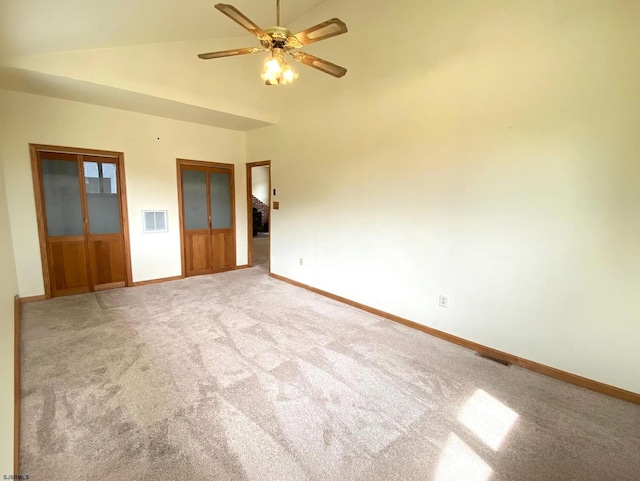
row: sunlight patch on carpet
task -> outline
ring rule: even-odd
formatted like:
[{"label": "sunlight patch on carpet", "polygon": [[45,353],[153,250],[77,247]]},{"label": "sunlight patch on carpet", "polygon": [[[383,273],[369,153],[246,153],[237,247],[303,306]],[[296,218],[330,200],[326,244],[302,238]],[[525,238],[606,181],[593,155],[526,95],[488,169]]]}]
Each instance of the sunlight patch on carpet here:
[{"label": "sunlight patch on carpet", "polygon": [[488,446],[497,452],[514,425],[519,415],[482,389],[478,389],[468,401],[464,405],[458,416],[458,420]]},{"label": "sunlight patch on carpet", "polygon": [[492,468],[470,447],[456,435],[451,433],[443,450],[436,471],[434,481],[487,481],[493,472]]}]

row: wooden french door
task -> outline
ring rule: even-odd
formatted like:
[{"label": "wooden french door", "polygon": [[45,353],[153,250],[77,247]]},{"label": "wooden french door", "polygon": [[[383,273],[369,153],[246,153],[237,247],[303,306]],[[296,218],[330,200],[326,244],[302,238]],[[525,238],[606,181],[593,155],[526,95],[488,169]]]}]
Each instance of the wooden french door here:
[{"label": "wooden french door", "polygon": [[125,205],[122,154],[32,145],[32,159],[45,283],[46,297],[52,297],[82,293],[111,288],[122,287],[130,283],[129,249],[126,239]]},{"label": "wooden french door", "polygon": [[181,210],[181,227],[183,239],[183,269],[186,276],[202,275],[234,269],[236,264],[235,243],[234,166],[229,164],[216,164],[178,159],[179,187]]}]

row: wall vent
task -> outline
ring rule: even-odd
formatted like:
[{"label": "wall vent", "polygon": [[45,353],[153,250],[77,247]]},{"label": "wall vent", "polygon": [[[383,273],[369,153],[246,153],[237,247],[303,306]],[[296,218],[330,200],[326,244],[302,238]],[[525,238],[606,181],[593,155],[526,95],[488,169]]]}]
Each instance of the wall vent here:
[{"label": "wall vent", "polygon": [[152,211],[146,210],[142,211],[143,217],[143,233],[151,233],[168,232],[167,214],[167,210],[156,210]]}]

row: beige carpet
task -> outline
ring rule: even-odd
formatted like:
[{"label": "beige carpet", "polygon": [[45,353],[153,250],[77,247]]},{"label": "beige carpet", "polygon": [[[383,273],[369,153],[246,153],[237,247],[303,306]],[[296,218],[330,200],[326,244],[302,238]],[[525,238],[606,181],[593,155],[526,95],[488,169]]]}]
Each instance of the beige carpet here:
[{"label": "beige carpet", "polygon": [[477,357],[474,353],[416,331],[269,278],[263,266],[245,270],[154,285],[57,299],[25,306],[23,323],[22,472],[35,481],[76,480],[347,480],[516,481],[541,480],[620,481],[640,479],[640,406],[619,401],[514,367],[508,367]]}]

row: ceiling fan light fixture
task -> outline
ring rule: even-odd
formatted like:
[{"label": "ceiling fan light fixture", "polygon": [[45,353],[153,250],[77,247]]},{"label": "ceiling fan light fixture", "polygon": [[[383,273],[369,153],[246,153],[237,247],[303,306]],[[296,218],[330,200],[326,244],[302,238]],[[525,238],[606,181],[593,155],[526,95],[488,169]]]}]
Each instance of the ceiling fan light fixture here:
[{"label": "ceiling fan light fixture", "polygon": [[280,49],[273,49],[271,57],[267,57],[265,60],[261,77],[267,85],[285,85],[293,81],[298,78],[298,74],[294,72],[284,59],[284,50]]},{"label": "ceiling fan light fixture", "polygon": [[282,74],[282,83],[285,84],[289,83],[298,78],[299,74],[293,71],[289,65],[286,65],[284,70]]}]

